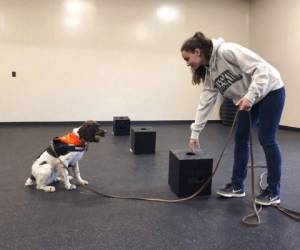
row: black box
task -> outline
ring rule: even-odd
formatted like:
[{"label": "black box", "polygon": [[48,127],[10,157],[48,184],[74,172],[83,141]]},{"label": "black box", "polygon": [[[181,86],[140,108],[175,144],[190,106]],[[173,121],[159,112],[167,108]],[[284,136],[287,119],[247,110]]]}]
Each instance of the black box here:
[{"label": "black box", "polygon": [[127,116],[124,116],[120,117],[113,117],[113,135],[117,136],[126,135],[130,135],[130,120]]},{"label": "black box", "polygon": [[[186,197],[191,195],[196,192],[205,181],[212,175],[213,163],[213,159],[207,155],[200,151],[193,153],[187,150],[170,150],[169,155],[169,175],[168,182],[171,189],[178,197]],[[199,196],[211,194],[211,180],[206,187],[199,195]]]},{"label": "black box", "polygon": [[151,127],[132,127],[131,130],[131,151],[135,154],[153,154],[155,153],[156,135],[156,131]]}]

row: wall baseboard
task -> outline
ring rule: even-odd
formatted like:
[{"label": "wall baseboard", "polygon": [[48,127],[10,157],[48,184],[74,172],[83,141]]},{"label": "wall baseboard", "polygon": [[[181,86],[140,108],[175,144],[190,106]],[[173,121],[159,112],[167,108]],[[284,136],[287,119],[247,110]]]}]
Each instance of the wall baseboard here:
[{"label": "wall baseboard", "polygon": [[[15,126],[19,127],[26,126],[75,126],[79,126],[85,121],[46,121],[42,122],[38,121],[40,122],[0,122],[0,127]],[[155,125],[159,125],[170,124],[174,125],[181,124],[190,124],[194,121],[192,120],[148,120],[150,121],[144,120],[136,120],[138,121],[131,120],[131,124],[134,125],[144,124]],[[101,125],[106,126],[111,126],[113,123],[113,121],[98,121]],[[221,123],[221,121],[219,120],[209,120],[208,123]]]},{"label": "wall baseboard", "polygon": [[281,125],[280,124],[279,129],[292,131],[296,131],[300,132],[300,128],[293,127]]},{"label": "wall baseboard", "polygon": [[[84,122],[82,121],[50,121],[46,121],[44,122],[0,122],[0,127],[18,127],[35,126],[39,127],[48,126],[75,126],[73,127],[79,126]],[[145,121],[147,120],[141,121],[142,120],[138,121],[131,121],[132,126],[133,125],[146,125],[144,124],[151,125],[173,125],[190,124],[194,121],[192,120],[153,120]],[[279,129],[284,130],[292,131],[296,131],[300,132],[300,128],[293,127],[281,125],[280,124]],[[104,126],[110,126],[114,123],[111,121],[99,121],[100,124]],[[209,120],[208,123],[213,124],[221,124],[221,120]]]}]

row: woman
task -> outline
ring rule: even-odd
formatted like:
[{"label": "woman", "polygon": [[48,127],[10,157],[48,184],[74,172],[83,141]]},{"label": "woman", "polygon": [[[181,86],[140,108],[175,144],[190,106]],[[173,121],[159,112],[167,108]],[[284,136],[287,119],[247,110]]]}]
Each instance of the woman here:
[{"label": "woman", "polygon": [[216,101],[217,94],[220,93],[225,97],[230,99],[238,106],[240,111],[237,118],[237,123],[235,139],[234,160],[231,182],[227,184],[221,189],[217,191],[217,194],[224,197],[241,197],[245,196],[244,187],[244,183],[247,173],[247,166],[249,155],[249,136],[250,128],[248,111],[251,115],[251,126],[259,122],[259,129],[258,131],[259,141],[264,150],[268,171],[267,181],[268,185],[266,189],[256,197],[256,203],[264,205],[280,204],[280,196],[281,158],[280,150],[276,140],[276,135],[284,105],[285,97],[285,91],[283,82],[279,73],[276,69],[255,53],[246,48],[234,43],[227,43],[222,38],[216,39],[210,39],[200,32],[196,32],[194,36],[185,41],[181,48],[182,57],[193,72],[193,84],[202,84],[202,90],[200,96],[200,102],[197,109],[195,121],[191,126],[192,131],[189,143],[189,147],[194,150],[200,146],[199,141],[199,135],[206,123],[209,115]]}]

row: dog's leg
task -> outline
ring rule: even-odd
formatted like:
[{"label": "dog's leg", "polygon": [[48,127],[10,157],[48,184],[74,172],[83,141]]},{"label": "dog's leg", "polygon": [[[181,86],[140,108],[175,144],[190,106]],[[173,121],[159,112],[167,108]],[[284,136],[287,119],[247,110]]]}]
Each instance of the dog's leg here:
[{"label": "dog's leg", "polygon": [[79,165],[78,162],[74,165],[76,166],[72,166],[72,170],[74,171],[75,177],[79,184],[83,185],[87,185],[88,183],[88,181],[82,179],[80,173]]},{"label": "dog's leg", "polygon": [[[60,174],[59,171],[56,171],[56,174],[53,178],[53,182],[55,183],[59,182],[63,184],[64,184],[63,178],[59,176],[61,175]],[[72,178],[69,174],[68,177],[70,182],[73,178],[73,176]]]},{"label": "dog's leg", "polygon": [[73,169],[73,168],[70,164],[67,170],[67,173],[69,181],[72,182],[70,181],[74,180],[75,176]]},{"label": "dog's leg", "polygon": [[69,166],[68,171],[69,174],[68,177],[71,182],[72,180],[75,181],[75,184],[80,184],[77,179],[75,175],[74,166],[72,165],[73,166]]},{"label": "dog's leg", "polygon": [[68,171],[62,163],[59,163],[58,170],[60,174],[62,182],[63,182],[66,190],[71,190],[76,189],[76,185],[70,183],[70,179],[68,177]]},{"label": "dog's leg", "polygon": [[42,164],[44,165],[34,166],[33,165],[33,170],[36,180],[36,187],[38,190],[42,190],[46,192],[55,192],[55,187],[53,186],[48,185],[50,179],[53,171],[52,166],[49,164]]}]

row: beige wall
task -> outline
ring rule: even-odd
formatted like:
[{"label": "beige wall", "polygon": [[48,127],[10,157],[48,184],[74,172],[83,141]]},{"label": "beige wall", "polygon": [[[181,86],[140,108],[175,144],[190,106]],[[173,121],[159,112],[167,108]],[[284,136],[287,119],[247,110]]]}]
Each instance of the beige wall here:
[{"label": "beige wall", "polygon": [[296,0],[289,0],[285,1],[275,0],[252,0],[250,6],[250,48],[251,48],[262,56],[279,70],[286,86],[286,92],[287,96],[286,100],[286,104],[281,123],[283,125],[300,128],[300,111],[299,107],[300,85],[300,77],[298,64],[300,56],[300,1]]},{"label": "beige wall", "polygon": [[[67,9],[66,3],[71,1],[55,0],[0,0],[0,122],[23,121],[72,121],[89,119],[104,120],[112,120],[113,115],[129,115],[132,120],[179,120],[193,119],[199,96],[199,89],[191,85],[191,75],[180,55],[179,48],[184,40],[198,30],[202,30],[210,36],[222,36],[226,39],[248,46],[249,1],[237,0],[226,0],[170,1],[169,6],[177,9],[177,19],[170,21],[162,21],[157,16],[157,9],[166,1],[113,0],[107,1],[85,0],[81,11],[75,8]],[[11,78],[11,71],[17,71],[17,78]],[[217,108],[211,118],[218,119]]]}]

